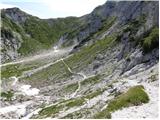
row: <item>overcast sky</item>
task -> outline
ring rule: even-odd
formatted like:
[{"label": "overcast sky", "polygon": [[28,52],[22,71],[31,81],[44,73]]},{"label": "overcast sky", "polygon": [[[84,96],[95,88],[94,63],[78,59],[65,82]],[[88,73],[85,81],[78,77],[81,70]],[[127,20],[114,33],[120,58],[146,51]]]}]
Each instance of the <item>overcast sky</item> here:
[{"label": "overcast sky", "polygon": [[93,9],[99,5],[105,4],[104,3],[108,0],[1,0],[0,6],[1,10],[2,8],[6,8],[17,7],[26,12],[33,15],[37,16],[41,18],[55,18],[59,17],[74,16],[81,16],[90,13]]}]

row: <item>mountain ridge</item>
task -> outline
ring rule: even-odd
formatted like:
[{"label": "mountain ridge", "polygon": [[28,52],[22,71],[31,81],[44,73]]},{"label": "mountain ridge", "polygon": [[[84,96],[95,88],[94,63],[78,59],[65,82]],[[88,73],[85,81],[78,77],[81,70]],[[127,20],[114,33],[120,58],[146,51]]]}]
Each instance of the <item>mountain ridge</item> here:
[{"label": "mountain ridge", "polygon": [[[91,13],[80,18],[65,18],[53,20],[42,20],[35,17],[30,17],[22,24],[17,24],[6,16],[5,11],[1,21],[4,23],[2,27],[2,50],[1,54],[8,56],[8,61],[4,58],[1,66],[2,92],[0,97],[2,106],[0,109],[0,115],[4,118],[37,118],[41,119],[48,118],[72,118],[76,119],[83,118],[85,119],[90,118],[102,119],[111,118],[158,118],[158,99],[159,73],[158,69],[159,63],[159,24],[158,1],[107,1],[105,4],[95,9]],[[16,15],[12,17],[17,20]],[[34,55],[37,51],[40,54]],[[13,55],[21,53],[19,56]],[[22,112],[19,113],[19,108]]]},{"label": "mountain ridge", "polygon": [[[59,18],[55,19],[42,19],[42,20],[37,17],[28,14],[22,11],[18,8],[17,8],[2,10],[2,24],[3,22],[5,27],[6,21],[10,21],[15,22],[21,24],[19,28],[17,26],[17,30],[18,29],[23,28],[19,31],[25,31],[19,36],[26,36],[26,37],[22,39],[27,39],[25,44],[27,45],[29,41],[32,42],[30,41],[32,40],[28,40],[33,38],[35,42],[41,46],[40,48],[34,48],[34,46],[32,46],[33,50],[29,50],[32,48],[26,46],[27,48],[23,50],[20,49],[15,51],[19,51],[18,52],[13,58],[12,55],[10,55],[5,54],[3,55],[5,56],[1,58],[3,63],[3,58],[5,59],[9,59],[9,60],[14,58],[17,59],[16,57],[27,54],[31,54],[35,52],[37,52],[41,49],[46,49],[51,48],[51,44],[53,46],[57,44],[60,47],[62,43],[62,46],[68,46],[77,44],[82,43],[83,45],[83,41],[88,41],[89,37],[96,33],[96,32],[101,31],[103,32],[103,27],[104,27],[106,23],[108,23],[113,20],[114,21],[109,24],[108,25],[108,29],[115,24],[116,24],[112,30],[113,33],[116,27],[117,28],[121,26],[120,24],[126,24],[124,23],[128,21],[134,20],[136,16],[140,16],[140,14],[149,16],[149,13],[154,14],[156,14],[157,9],[153,10],[149,10],[147,6],[146,5],[150,6],[148,5],[154,4],[151,6],[157,6],[154,8],[158,8],[156,2],[157,1],[149,3],[141,1],[132,2],[128,2],[127,5],[120,1],[119,2],[109,1],[103,5],[96,8],[89,14],[78,18],[76,17]],[[146,26],[146,31],[151,28],[152,25],[147,23]],[[151,20],[156,22],[149,22],[154,24],[158,24],[158,18]],[[129,8],[133,8],[134,15],[132,12],[125,12]],[[7,18],[3,15],[3,12],[8,16]],[[11,50],[11,54],[13,51],[13,55],[14,53],[13,49]],[[155,16],[150,16],[150,19],[154,17]],[[41,36],[37,36],[38,32]],[[135,8],[139,6],[140,6],[139,9]],[[135,6],[134,8],[128,6]],[[33,29],[39,29],[39,31],[35,30]],[[9,19],[8,18],[9,17],[10,20],[5,20],[5,19]],[[14,31],[19,33],[20,32],[14,30]],[[145,10],[139,10],[143,8]],[[141,13],[139,12],[135,12],[137,11],[141,11]],[[146,9],[143,7],[144,6],[146,6]],[[155,13],[150,13],[153,11]],[[3,28],[3,23],[2,25],[2,30]],[[40,40],[43,38],[45,40]],[[3,16],[4,16],[4,20],[3,20]],[[43,24],[43,26],[39,25]],[[147,25],[151,25],[147,27]],[[24,47],[21,48],[25,48],[25,45]],[[119,7],[116,6],[121,6]],[[118,11],[119,13],[116,12]],[[107,29],[107,24],[106,27]],[[3,36],[3,31],[2,34]]]}]

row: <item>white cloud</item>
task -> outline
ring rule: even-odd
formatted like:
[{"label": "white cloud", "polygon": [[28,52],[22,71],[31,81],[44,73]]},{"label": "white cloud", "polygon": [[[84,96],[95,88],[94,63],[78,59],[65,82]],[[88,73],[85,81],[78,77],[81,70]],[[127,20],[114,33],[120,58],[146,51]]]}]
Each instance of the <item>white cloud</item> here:
[{"label": "white cloud", "polygon": [[103,4],[107,1],[105,0],[42,0],[42,1],[51,11],[56,12],[63,14],[65,15],[63,16],[71,16],[69,15],[76,16],[81,16],[85,14],[90,13],[93,9],[99,5]]},{"label": "white cloud", "polygon": [[[2,0],[2,3],[0,3],[0,7],[1,9],[4,8],[18,7],[26,12],[27,12],[33,15],[43,18],[48,18],[55,17],[53,18],[59,17],[76,16],[81,16],[90,13],[93,9],[99,5],[105,4],[104,3],[108,0],[7,0],[5,3],[5,0]],[[25,7],[25,3],[31,3],[34,7],[32,8],[26,5]],[[36,4],[39,3],[41,4]]]},{"label": "white cloud", "polygon": [[0,9],[8,8],[17,7],[14,5],[6,4],[2,3],[0,3]]}]

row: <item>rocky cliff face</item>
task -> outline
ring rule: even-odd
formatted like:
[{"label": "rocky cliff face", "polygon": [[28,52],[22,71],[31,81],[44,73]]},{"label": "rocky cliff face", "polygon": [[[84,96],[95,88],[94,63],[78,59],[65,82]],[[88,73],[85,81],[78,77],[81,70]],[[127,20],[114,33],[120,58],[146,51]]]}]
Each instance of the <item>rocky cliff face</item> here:
[{"label": "rocky cliff face", "polygon": [[[25,13],[16,8],[4,10],[2,10],[2,47],[1,51],[3,61],[16,59],[25,55],[26,59],[17,60],[1,65],[2,91],[0,99],[1,99],[2,109],[0,107],[0,115],[4,118],[85,118],[128,118],[158,118],[158,84],[159,46],[159,32],[158,19],[159,15],[158,10],[158,1],[107,1],[105,4],[96,8],[89,14],[79,18],[71,17],[60,19],[53,19],[43,20]],[[45,49],[49,50],[36,55],[32,55]],[[19,113],[19,108],[22,112]],[[53,47],[54,45],[54,49],[49,49]]]},{"label": "rocky cliff face", "polygon": [[[75,18],[71,17],[62,19],[56,19],[42,20],[36,17],[30,15],[24,12],[17,8],[13,8],[4,10],[2,10],[2,23],[2,29],[10,30],[18,33],[25,45],[19,42],[23,48],[19,48],[14,51],[21,55],[33,54],[41,49],[47,49],[52,47],[56,44],[64,46],[77,45],[77,47],[82,45],[87,41],[88,41],[92,38],[100,39],[106,35],[116,32],[121,32],[123,27],[131,22],[136,20],[140,22],[145,22],[141,25],[137,34],[139,36],[150,29],[154,26],[158,26],[158,5],[156,1],[152,2],[137,1],[135,2],[121,2],[109,1],[103,5],[98,7],[91,13],[87,15],[83,16],[79,18]],[[15,59],[19,55],[5,54],[3,58],[2,54],[2,62],[4,62],[8,59],[9,60],[13,60],[13,55]],[[38,47],[29,47],[29,42],[34,41],[40,46]],[[102,32],[104,34],[95,34],[98,32]],[[42,34],[38,37],[37,34]],[[58,44],[58,39],[60,41]],[[16,41],[20,41],[19,39]]]},{"label": "rocky cliff face", "polygon": [[[158,26],[158,14],[157,12],[159,7],[156,1],[154,2],[149,2],[139,1],[129,2],[127,3],[122,1],[118,2],[112,1],[108,1],[107,3],[102,6],[97,7],[92,13],[86,16],[85,16],[81,18],[85,20],[83,21],[88,21],[87,24],[87,26],[79,30],[79,33],[77,33],[77,39],[81,42],[86,41],[87,38],[89,41],[88,37],[93,36],[93,34],[97,33],[97,31],[101,31],[103,32],[107,31],[106,34],[107,35],[111,33],[112,34],[115,32],[122,31],[122,27],[123,27],[128,24],[130,24],[131,21],[135,21],[144,22],[144,24],[140,26],[138,26],[142,28],[139,28],[138,35],[147,31],[153,27],[154,26]],[[102,38],[98,36],[97,36],[95,37]],[[110,22],[112,23],[109,24],[109,22]],[[106,23],[108,23],[108,24],[107,26]],[[106,30],[109,29],[108,31]]]}]

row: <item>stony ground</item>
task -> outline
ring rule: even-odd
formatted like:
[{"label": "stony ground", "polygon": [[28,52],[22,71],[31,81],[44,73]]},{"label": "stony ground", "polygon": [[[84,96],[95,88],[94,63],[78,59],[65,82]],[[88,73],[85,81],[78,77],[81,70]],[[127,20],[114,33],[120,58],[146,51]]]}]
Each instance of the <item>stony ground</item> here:
[{"label": "stony ground", "polygon": [[[18,80],[22,77],[25,77],[26,73],[18,77],[14,76],[10,77],[10,81],[6,85],[6,86],[10,85],[12,90],[14,91],[14,95],[11,101],[7,101],[1,98],[1,105],[0,112],[1,118],[40,118],[39,113],[41,110],[50,106],[57,105],[67,104],[66,100],[75,100],[78,98],[82,99],[84,95],[84,91],[100,89],[104,92],[101,92],[91,98],[85,98],[83,104],[76,106],[60,109],[54,116],[53,118],[70,118],[69,116],[73,116],[71,118],[92,118],[96,113],[101,111],[107,107],[107,101],[114,99],[114,94],[120,92],[122,93],[128,90],[131,86],[144,85],[145,91],[148,95],[150,99],[149,103],[138,106],[134,106],[113,112],[112,114],[112,118],[157,118],[158,116],[158,76],[158,64],[148,68],[142,65],[138,65],[134,67],[115,80],[114,77],[104,76],[102,81],[92,85],[92,83],[88,83],[89,87],[85,87],[82,83],[88,79],[93,77],[96,75],[85,75],[85,72],[75,72],[69,67],[65,61],[65,57],[61,58],[57,57],[57,60],[48,64],[44,65],[32,70],[26,71],[24,72],[27,73],[34,74],[39,71],[48,67],[58,61],[62,61],[64,66],[66,66],[69,72],[73,74],[79,81],[75,82],[76,87],[73,91],[68,93],[68,95],[60,97],[51,96],[43,94],[43,89],[39,89],[29,84],[23,83]],[[62,55],[60,51],[56,50],[54,53],[58,55],[59,51],[61,56]],[[130,75],[133,71],[138,71],[137,73]],[[43,118],[49,118],[53,116],[47,116]],[[5,65],[15,64],[14,62]],[[106,82],[107,79],[111,79],[110,81]],[[19,61],[23,63],[28,61]],[[2,87],[2,91],[4,89],[7,87]],[[38,58],[33,56],[32,60],[34,60],[33,58]],[[72,81],[67,81],[70,83],[72,84]],[[64,89],[63,85],[61,89]],[[83,111],[87,111],[87,115],[85,112]],[[67,54],[65,53],[61,52],[64,54]],[[46,88],[48,87],[50,86],[46,86]],[[113,85],[110,87],[108,86]],[[2,83],[3,85],[3,80]],[[64,85],[65,87],[65,82]]]}]

